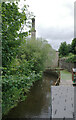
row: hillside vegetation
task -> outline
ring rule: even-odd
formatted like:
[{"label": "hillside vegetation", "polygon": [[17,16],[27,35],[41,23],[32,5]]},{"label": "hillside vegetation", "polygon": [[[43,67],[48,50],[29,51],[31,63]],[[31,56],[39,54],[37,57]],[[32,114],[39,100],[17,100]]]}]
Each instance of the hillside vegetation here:
[{"label": "hillside vegetation", "polygon": [[[25,32],[22,31],[24,26],[30,18],[31,21],[31,16],[28,11],[26,6],[23,7],[22,11],[19,12],[18,3],[8,3],[2,2],[2,14],[1,12],[2,18],[2,69],[1,67],[2,71],[2,111],[3,115],[7,114],[9,110],[18,104],[18,102],[25,100],[29,91],[31,86],[33,86],[33,83],[36,81],[41,79],[42,78],[42,74],[46,67],[51,66],[54,62],[56,52],[52,48],[50,44],[45,40],[41,39],[42,38],[34,39],[28,38],[29,32],[25,31]],[[28,21],[29,25],[31,24]],[[30,16],[29,18],[27,17]]]}]

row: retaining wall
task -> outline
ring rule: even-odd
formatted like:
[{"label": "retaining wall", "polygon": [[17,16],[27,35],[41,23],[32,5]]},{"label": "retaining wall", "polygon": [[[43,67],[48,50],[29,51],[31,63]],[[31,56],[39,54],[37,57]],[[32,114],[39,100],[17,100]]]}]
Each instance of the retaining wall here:
[{"label": "retaining wall", "polygon": [[65,69],[66,69],[70,72],[72,72],[72,68],[76,68],[76,63],[66,62],[66,59],[59,59],[59,67]]}]

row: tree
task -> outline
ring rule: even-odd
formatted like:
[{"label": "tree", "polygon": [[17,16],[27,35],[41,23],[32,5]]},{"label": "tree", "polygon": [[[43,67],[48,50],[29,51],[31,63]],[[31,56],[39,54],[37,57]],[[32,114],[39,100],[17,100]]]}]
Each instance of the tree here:
[{"label": "tree", "polygon": [[71,53],[72,51],[72,49],[71,44],[69,44],[67,45],[68,53]]},{"label": "tree", "polygon": [[[23,40],[19,49],[19,52],[17,58],[21,60],[23,59],[29,62],[31,71],[35,71],[36,73],[40,73],[39,72],[44,70],[46,66],[47,63],[47,66],[49,61],[51,62],[51,58],[50,60],[49,59],[51,55],[51,53],[52,49],[51,51],[52,47],[48,44],[48,42],[40,38],[36,39],[30,38],[32,39],[27,39],[25,42],[25,39]],[[23,64],[23,61],[22,62]],[[26,67],[25,68],[26,70]]]},{"label": "tree", "polygon": [[62,42],[64,43],[61,43],[59,50],[59,56],[62,56],[60,57],[68,55],[69,51],[68,53],[68,48],[66,42]]},{"label": "tree", "polygon": [[75,54],[76,54],[76,39],[75,37],[72,41],[71,48],[72,46],[72,53]]},{"label": "tree", "polygon": [[19,10],[17,1],[16,3],[8,3],[2,2],[2,66],[4,67],[8,67],[12,59],[14,59],[16,57],[18,50],[18,48],[21,42],[21,38],[24,36],[27,36],[27,32],[19,32],[20,29],[22,29],[22,25],[25,24],[25,23],[27,19],[25,12],[25,6],[24,8],[20,13]]}]

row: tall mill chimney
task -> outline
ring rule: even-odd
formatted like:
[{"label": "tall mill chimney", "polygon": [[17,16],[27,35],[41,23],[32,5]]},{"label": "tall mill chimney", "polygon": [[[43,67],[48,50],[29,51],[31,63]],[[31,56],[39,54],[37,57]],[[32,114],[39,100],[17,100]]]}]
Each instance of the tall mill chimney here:
[{"label": "tall mill chimney", "polygon": [[35,25],[35,18],[32,18],[32,23],[31,36],[32,38],[36,38],[36,34]]}]

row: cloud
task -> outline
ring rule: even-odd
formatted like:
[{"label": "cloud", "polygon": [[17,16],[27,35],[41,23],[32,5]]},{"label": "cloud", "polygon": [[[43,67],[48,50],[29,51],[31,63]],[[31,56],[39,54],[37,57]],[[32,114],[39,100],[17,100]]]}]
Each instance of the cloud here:
[{"label": "cloud", "polygon": [[54,40],[55,38],[55,40],[58,39],[64,40],[68,39],[73,38],[73,29],[66,28],[65,30],[65,28],[61,29],[57,28],[51,28],[53,27],[49,28],[42,28],[39,30],[39,34],[42,36],[43,36],[48,39],[50,38]]},{"label": "cloud", "polygon": [[40,29],[38,34],[40,34],[37,36],[41,36],[39,37],[43,36],[43,38],[47,39],[54,49],[58,49],[61,42],[62,42],[66,41],[68,44],[71,43],[72,39],[73,39],[74,35],[73,29],[69,28],[62,28],[64,29],[50,27],[48,28],[42,28]]},{"label": "cloud", "polygon": [[76,0],[27,0],[27,5],[28,3],[30,7],[29,8],[30,11],[34,12],[34,14],[36,17],[36,31],[37,31],[36,35],[37,37],[41,37],[47,39],[50,44],[56,49],[58,48],[61,42],[66,41],[68,43],[70,43],[71,42],[73,37],[74,37],[74,1]]}]

